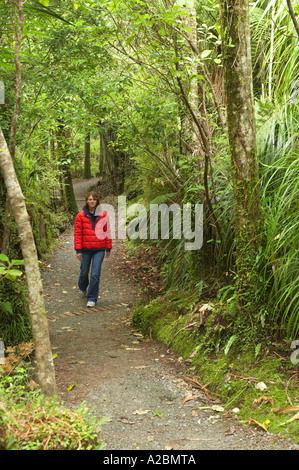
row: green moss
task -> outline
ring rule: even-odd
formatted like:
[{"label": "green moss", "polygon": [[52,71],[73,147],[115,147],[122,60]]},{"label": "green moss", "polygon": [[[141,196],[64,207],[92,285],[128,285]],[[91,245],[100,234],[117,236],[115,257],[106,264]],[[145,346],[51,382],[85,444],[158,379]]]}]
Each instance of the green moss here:
[{"label": "green moss", "polygon": [[194,293],[186,292],[181,295],[177,295],[174,291],[168,294],[159,298],[155,299],[150,303],[144,306],[140,306],[134,311],[132,320],[134,326],[138,328],[145,333],[149,333],[155,325],[155,329],[159,332],[156,323],[158,319],[163,318],[163,322],[168,323],[174,320],[179,322],[178,318],[182,315],[184,315],[191,309],[194,304],[196,296]]},{"label": "green moss", "polygon": [[132,321],[134,326],[141,330],[143,332],[149,334],[156,323],[158,318],[163,313],[163,309],[167,306],[162,303],[153,301],[151,304],[137,308],[134,312]]}]

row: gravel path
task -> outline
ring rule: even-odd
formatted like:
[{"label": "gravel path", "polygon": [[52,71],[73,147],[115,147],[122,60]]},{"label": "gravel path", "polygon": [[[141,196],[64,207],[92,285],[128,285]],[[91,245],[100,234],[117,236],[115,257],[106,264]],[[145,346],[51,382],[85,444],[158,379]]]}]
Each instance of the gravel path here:
[{"label": "gravel path", "polygon": [[[72,409],[84,401],[97,417],[107,419],[102,426],[101,438],[106,444],[106,450],[154,450],[159,451],[208,450],[244,450],[293,449],[292,444],[258,429],[240,424],[236,416],[226,415],[210,409],[206,397],[184,380],[188,366],[163,346],[133,330],[130,321],[134,305],[141,298],[142,288],[134,284],[124,269],[125,263],[120,240],[115,240],[111,257],[104,260],[100,284],[100,299],[95,309],[86,309],[86,299],[79,298],[77,284],[79,264],[73,249],[73,234],[71,230],[61,236],[59,245],[43,264],[42,273],[46,306],[48,315],[51,340],[53,352],[56,356],[54,361],[60,398]],[[98,180],[93,179],[73,183],[79,208],[82,207],[85,190]],[[192,400],[183,402],[188,394],[192,396]]]}]

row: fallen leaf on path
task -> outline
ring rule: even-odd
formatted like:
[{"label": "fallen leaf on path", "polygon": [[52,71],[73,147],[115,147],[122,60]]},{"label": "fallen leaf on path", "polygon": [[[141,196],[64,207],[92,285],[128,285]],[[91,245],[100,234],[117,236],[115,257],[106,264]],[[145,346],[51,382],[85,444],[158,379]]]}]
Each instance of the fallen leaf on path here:
[{"label": "fallen leaf on path", "polygon": [[[270,402],[273,407],[274,407],[274,402],[272,397],[262,396],[254,400],[254,403],[260,404],[259,403],[262,405],[263,404],[267,404],[265,403]],[[299,407],[298,408],[299,410]]]},{"label": "fallen leaf on path", "polygon": [[226,436],[235,434],[236,430],[234,426],[230,426],[225,432],[225,434]]},{"label": "fallen leaf on path", "polygon": [[203,406],[198,408],[201,409],[210,409],[214,411],[220,412],[224,412],[224,408],[221,406],[217,405],[213,405],[211,406]]},{"label": "fallen leaf on path", "polygon": [[139,409],[141,410],[136,410],[136,411],[132,413],[136,415],[141,415],[146,414],[150,412],[151,412],[151,410],[145,409]]},{"label": "fallen leaf on path", "polygon": [[76,383],[72,383],[74,384],[70,384],[66,389],[68,391],[70,391],[75,387]]},{"label": "fallen leaf on path", "polygon": [[119,419],[121,420],[117,420],[125,424],[135,424],[135,422],[133,421],[131,421],[127,419]]},{"label": "fallen leaf on path", "polygon": [[215,424],[217,421],[219,417],[219,415],[212,415],[208,417],[207,421],[212,424]]},{"label": "fallen leaf on path", "polygon": [[182,403],[180,407],[178,408],[180,408],[187,402],[191,400],[193,400],[201,397],[197,395],[195,395],[195,396],[190,393],[188,394],[187,394]]},{"label": "fallen leaf on path", "polygon": [[224,412],[224,407],[223,407],[219,405],[213,405],[212,404],[211,409],[218,412]]},{"label": "fallen leaf on path", "polygon": [[267,433],[268,431],[268,427],[270,423],[270,420],[267,420],[263,423],[261,423],[251,418],[248,422],[248,424],[252,425],[256,425],[260,427],[266,431]]},{"label": "fallen leaf on path", "polygon": [[288,406],[290,407],[280,408],[275,411],[275,413],[281,413],[293,411],[299,411],[299,406]]},{"label": "fallen leaf on path", "polygon": [[291,418],[285,422],[280,424],[282,425],[280,426],[282,426],[291,422],[296,421],[294,420],[299,420],[299,412],[297,413]]},{"label": "fallen leaf on path", "polygon": [[157,410],[153,410],[153,415],[155,416],[159,416],[157,417],[161,418],[163,417],[163,413],[161,411]]}]

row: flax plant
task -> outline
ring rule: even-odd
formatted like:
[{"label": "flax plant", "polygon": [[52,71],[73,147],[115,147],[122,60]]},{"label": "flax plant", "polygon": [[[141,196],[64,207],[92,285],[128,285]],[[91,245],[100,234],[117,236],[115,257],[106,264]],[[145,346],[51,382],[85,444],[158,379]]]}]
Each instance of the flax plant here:
[{"label": "flax plant", "polygon": [[[299,120],[298,108],[299,86],[299,72],[298,53],[299,41],[285,0],[272,0],[266,3],[259,0],[251,7],[252,44],[255,81],[257,141],[261,171],[261,186],[265,219],[265,244],[262,251],[257,257],[257,261],[263,265],[261,276],[263,280],[264,291],[259,294],[267,299],[268,322],[278,328],[287,338],[295,338],[299,331],[298,252],[298,223],[298,195],[299,190],[298,167],[298,142]],[[298,0],[293,0],[292,5],[295,11],[298,7]]]},{"label": "flax plant", "polygon": [[298,268],[299,258],[299,221],[298,208],[299,188],[298,167],[299,161],[298,154],[287,155],[283,154],[273,165],[264,165],[263,186],[264,205],[266,221],[266,243],[264,248],[263,257],[266,261],[263,269],[264,283],[264,289],[268,299],[268,311],[271,312],[270,317],[272,324],[280,325],[287,338],[291,339],[295,338],[299,330],[299,272]]}]

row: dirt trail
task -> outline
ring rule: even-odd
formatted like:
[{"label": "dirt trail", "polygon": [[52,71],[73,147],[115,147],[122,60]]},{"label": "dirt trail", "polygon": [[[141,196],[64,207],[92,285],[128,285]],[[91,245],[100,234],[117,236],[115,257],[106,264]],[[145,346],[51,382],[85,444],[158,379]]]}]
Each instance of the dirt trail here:
[{"label": "dirt trail", "polygon": [[[285,449],[293,448],[291,444],[257,429],[241,425],[236,417],[225,417],[210,409],[198,409],[208,405],[206,397],[184,380],[188,366],[163,346],[132,331],[130,320],[134,305],[141,297],[141,287],[134,284],[123,268],[125,263],[120,240],[114,240],[112,256],[104,261],[100,283],[100,299],[95,309],[86,309],[86,299],[79,298],[77,285],[79,266],[73,247],[73,230],[61,235],[59,246],[43,264],[42,273],[45,298],[52,344],[59,396],[69,408],[77,407],[83,400],[96,416],[108,418],[102,429],[101,437],[106,444],[106,450],[198,450],[209,449],[213,450],[228,449],[232,450]],[[85,190],[97,180],[77,181],[74,186],[79,208],[82,207]],[[189,392],[199,397],[183,404],[184,399]]]}]

